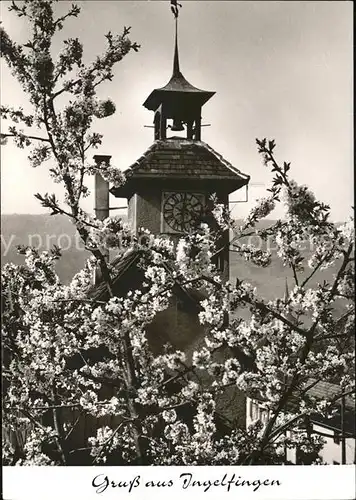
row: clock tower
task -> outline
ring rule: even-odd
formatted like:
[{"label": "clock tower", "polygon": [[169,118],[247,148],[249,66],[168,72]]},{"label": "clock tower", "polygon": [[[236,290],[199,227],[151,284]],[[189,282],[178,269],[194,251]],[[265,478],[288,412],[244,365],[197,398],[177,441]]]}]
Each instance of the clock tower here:
[{"label": "clock tower", "polygon": [[[165,234],[177,239],[194,228],[199,222],[208,218],[211,207],[211,196],[215,195],[218,201],[228,207],[228,195],[249,183],[249,177],[233,166],[201,139],[201,120],[202,108],[216,92],[197,89],[187,81],[180,70],[177,29],[177,16],[175,16],[175,41],[172,77],[164,87],[154,89],[142,105],[153,113],[154,142],[142,155],[138,160],[125,171],[126,181],[124,185],[112,188],[111,193],[117,197],[128,199],[128,218],[133,232],[142,227],[156,234]],[[216,257],[216,263],[225,279],[229,279],[229,267],[228,234],[225,234],[221,246],[225,248]]]}]

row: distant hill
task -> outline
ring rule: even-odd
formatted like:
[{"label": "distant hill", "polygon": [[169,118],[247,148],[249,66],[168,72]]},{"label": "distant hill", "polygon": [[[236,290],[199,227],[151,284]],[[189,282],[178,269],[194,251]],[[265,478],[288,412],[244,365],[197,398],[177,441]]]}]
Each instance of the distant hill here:
[{"label": "distant hill", "polygon": [[42,250],[47,250],[55,244],[61,247],[63,257],[57,262],[57,271],[62,281],[67,283],[77,271],[81,269],[89,255],[82,247],[76,233],[75,227],[68,218],[60,215],[53,216],[47,215],[19,214],[1,215],[1,265],[10,262],[17,264],[22,264],[25,256],[17,254],[16,245],[29,245]]},{"label": "distant hill", "polygon": [[[81,269],[90,253],[85,251],[76,233],[75,227],[67,217],[61,216],[22,214],[2,214],[1,219],[1,265],[10,262],[21,265],[24,261],[24,257],[16,252],[16,245],[31,245],[43,250],[48,249],[55,244],[61,247],[63,257],[57,262],[57,271],[63,283],[68,283],[75,273]],[[290,270],[285,268],[280,260],[274,255],[271,265],[264,269],[247,262],[232,251],[230,255],[231,267],[231,278],[232,282],[237,277],[250,283],[258,288],[260,294],[266,298],[271,299],[279,296],[283,296],[287,277],[290,287],[293,282]],[[322,279],[331,279],[334,270],[331,268],[323,272]],[[273,224],[273,220],[265,220],[260,223],[260,227],[265,227]],[[316,274],[312,282],[318,282],[321,278],[320,274]],[[250,241],[255,244],[260,243],[254,236]],[[305,253],[306,257],[310,254],[310,250],[306,248]],[[122,218],[126,221],[126,214]]]}]

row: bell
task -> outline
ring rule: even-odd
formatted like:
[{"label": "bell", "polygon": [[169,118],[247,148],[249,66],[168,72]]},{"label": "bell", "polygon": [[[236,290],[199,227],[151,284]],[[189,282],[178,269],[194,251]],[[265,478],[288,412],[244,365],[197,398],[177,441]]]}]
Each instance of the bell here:
[{"label": "bell", "polygon": [[184,127],[182,121],[178,119],[173,119],[173,125],[171,126],[171,130],[174,131],[183,131],[184,129]]}]

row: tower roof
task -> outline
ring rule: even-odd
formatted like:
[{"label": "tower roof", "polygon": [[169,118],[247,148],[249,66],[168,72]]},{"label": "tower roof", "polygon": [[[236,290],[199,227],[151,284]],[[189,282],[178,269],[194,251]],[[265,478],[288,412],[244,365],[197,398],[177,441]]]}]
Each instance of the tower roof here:
[{"label": "tower roof", "polygon": [[151,179],[156,185],[160,180],[173,182],[176,186],[179,181],[186,184],[189,180],[190,185],[195,181],[200,186],[208,182],[213,183],[215,188],[220,188],[227,192],[235,191],[248,183],[251,178],[234,167],[212,148],[207,144],[201,141],[191,140],[180,137],[172,137],[165,140],[156,140],[140,158],[125,171],[126,183],[119,187],[113,187],[110,192],[118,197],[126,197],[135,191],[139,182],[143,181],[146,185]]},{"label": "tower roof", "polygon": [[201,106],[211,98],[216,92],[202,90],[191,85],[185,78],[180,70],[178,44],[177,23],[177,19],[176,17],[175,34],[175,43],[173,65],[173,70],[171,78],[167,84],[163,88],[154,89],[143,104],[143,106],[150,110],[155,111],[161,103],[174,97],[180,97],[185,96],[190,100],[194,101],[197,105]]}]

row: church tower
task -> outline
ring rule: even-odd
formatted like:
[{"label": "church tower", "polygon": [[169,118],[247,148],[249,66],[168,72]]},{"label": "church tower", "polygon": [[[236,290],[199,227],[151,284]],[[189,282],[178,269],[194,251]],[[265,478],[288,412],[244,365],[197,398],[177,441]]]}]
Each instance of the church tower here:
[{"label": "church tower", "polygon": [[[178,49],[178,15],[175,15],[175,38],[172,77],[164,87],[154,89],[143,103],[144,107],[153,112],[154,142],[138,160],[125,171],[126,183],[119,187],[112,187],[111,192],[114,196],[128,199],[128,218],[133,232],[142,227],[156,234],[166,234],[175,239],[192,230],[199,221],[205,220],[211,207],[211,196],[216,195],[218,202],[228,207],[228,195],[249,183],[249,177],[235,168],[201,139],[201,122],[202,108],[216,92],[200,90],[189,83],[181,73]],[[225,234],[221,246],[225,248],[216,257],[216,263],[224,278],[229,279],[229,265],[228,234]],[[183,134],[178,137],[177,132]]]}]

